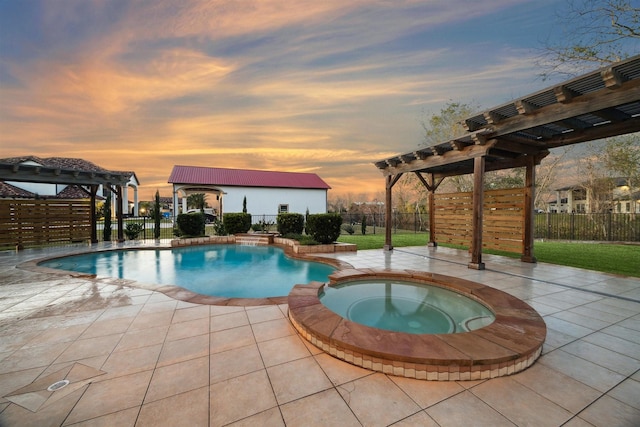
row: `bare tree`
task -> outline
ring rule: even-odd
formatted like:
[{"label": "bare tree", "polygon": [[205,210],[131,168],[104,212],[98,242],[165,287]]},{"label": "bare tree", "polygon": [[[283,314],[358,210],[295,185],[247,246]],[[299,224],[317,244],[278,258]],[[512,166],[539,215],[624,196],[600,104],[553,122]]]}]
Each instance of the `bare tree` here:
[{"label": "bare tree", "polygon": [[[629,200],[633,199],[632,195],[640,184],[640,134],[636,133],[607,139],[602,160],[607,170],[612,174],[617,175],[616,178],[625,179]],[[636,202],[630,204],[633,213],[636,213]]]},{"label": "bare tree", "polygon": [[566,156],[570,153],[573,147],[569,146],[565,146],[558,154],[552,154],[543,160],[537,169],[536,178],[536,188],[534,202],[534,207],[545,207],[544,200],[550,195],[551,187],[556,180],[558,166],[564,161]]},{"label": "bare tree", "polygon": [[440,143],[445,142],[455,137],[466,133],[466,130],[462,124],[462,121],[477,111],[479,107],[475,105],[451,101],[441,109],[439,113],[431,115],[426,121],[422,119],[421,124],[424,130],[424,141],[418,146],[427,147]]},{"label": "bare tree", "polygon": [[637,0],[570,0],[563,3],[557,14],[556,28],[562,29],[562,36],[551,39],[543,43],[542,54],[537,64],[544,70],[541,74],[544,78],[554,75],[574,76],[594,68],[624,59],[638,53],[638,42],[640,38],[640,9]]},{"label": "bare tree", "polygon": [[[433,114],[426,119],[420,122],[424,130],[424,140],[418,145],[421,147],[427,147],[451,140],[456,137],[464,134],[466,130],[462,124],[463,120],[469,117],[480,108],[476,105],[459,102],[449,101],[437,114]],[[444,191],[454,191],[459,192],[470,191],[473,187],[473,181],[470,175],[457,176],[449,177],[443,188],[448,189]],[[413,176],[410,180],[414,186],[422,188],[422,185]]]},{"label": "bare tree", "polygon": [[581,178],[579,185],[585,193],[587,204],[586,208],[588,213],[602,213],[610,211],[612,207],[612,196],[613,184],[610,178],[606,167],[602,159],[601,149],[595,144],[589,143],[587,147],[588,152],[578,162],[578,173]]}]

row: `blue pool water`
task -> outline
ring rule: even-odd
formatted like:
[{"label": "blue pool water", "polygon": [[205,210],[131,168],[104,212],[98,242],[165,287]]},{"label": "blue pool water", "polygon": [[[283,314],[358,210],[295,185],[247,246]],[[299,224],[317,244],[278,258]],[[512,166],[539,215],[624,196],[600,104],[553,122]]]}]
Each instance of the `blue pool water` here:
[{"label": "blue pool water", "polygon": [[420,283],[378,280],[364,280],[347,282],[334,287],[325,286],[320,296],[320,301],[328,308],[346,319],[371,327],[405,333],[424,334],[459,333],[477,329],[492,323],[495,319],[494,313],[482,304],[468,297],[453,291],[439,287]]},{"label": "blue pool water", "polygon": [[317,281],[326,282],[329,275],[335,271],[334,267],[320,263],[299,260],[287,257],[282,249],[270,246],[212,245],[168,249],[142,250],[123,250],[92,253],[61,258],[44,262],[39,265],[47,267],[90,274],[134,280],[139,282],[163,285],[177,285],[199,294],[233,298],[257,298],[286,296],[294,285]]}]

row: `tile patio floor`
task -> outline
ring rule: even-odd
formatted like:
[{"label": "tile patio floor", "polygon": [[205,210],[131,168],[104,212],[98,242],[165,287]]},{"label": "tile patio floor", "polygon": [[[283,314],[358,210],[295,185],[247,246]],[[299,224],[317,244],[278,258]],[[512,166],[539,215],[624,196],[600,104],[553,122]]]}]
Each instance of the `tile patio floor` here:
[{"label": "tile patio floor", "polygon": [[[302,340],[287,321],[287,306],[232,307],[200,305],[175,300],[159,293],[110,278],[93,279],[38,273],[15,268],[20,262],[79,250],[70,247],[0,253],[0,426],[386,426],[640,426],[640,280],[539,263],[534,265],[485,254],[486,271],[467,269],[468,253],[445,248],[412,247],[395,249],[392,253],[374,250],[336,256],[356,267],[415,269],[459,276],[499,288],[528,302],[543,315],[549,329],[542,356],[529,370],[509,377],[469,382],[426,382],[370,372],[330,357]],[[47,387],[67,377],[72,383],[55,391],[47,391]]]}]

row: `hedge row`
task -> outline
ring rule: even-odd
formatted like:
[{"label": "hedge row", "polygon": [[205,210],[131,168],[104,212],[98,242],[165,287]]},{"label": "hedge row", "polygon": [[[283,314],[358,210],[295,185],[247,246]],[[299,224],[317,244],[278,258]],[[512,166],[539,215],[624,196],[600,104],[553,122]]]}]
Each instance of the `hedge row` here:
[{"label": "hedge row", "polygon": [[304,227],[304,217],[302,214],[294,213],[282,213],[277,216],[277,228],[278,232],[282,235],[295,234],[302,234]]},{"label": "hedge row", "polygon": [[[335,242],[341,234],[342,216],[339,214],[312,214],[307,216],[306,227],[306,233],[316,241],[322,244],[327,244]],[[177,229],[176,234],[180,236],[203,236],[205,232],[205,215],[201,213],[178,214],[177,221]],[[230,234],[246,233],[250,230],[252,223],[252,216],[248,213],[224,213],[223,220],[225,233]],[[301,234],[305,228],[305,217],[301,214],[287,213],[278,215],[277,220],[278,232],[283,235]]]},{"label": "hedge row", "polygon": [[184,213],[178,215],[176,220],[177,228],[175,234],[179,236],[190,237],[205,236],[205,215],[202,213]]},{"label": "hedge row", "polygon": [[252,218],[251,214],[247,213],[224,213],[223,216],[223,221],[226,232],[229,234],[247,233],[250,229],[252,224]]},{"label": "hedge row", "polygon": [[335,242],[341,234],[342,216],[339,214],[313,214],[308,216],[307,221],[307,234],[311,235],[313,239],[322,244],[327,244]]}]

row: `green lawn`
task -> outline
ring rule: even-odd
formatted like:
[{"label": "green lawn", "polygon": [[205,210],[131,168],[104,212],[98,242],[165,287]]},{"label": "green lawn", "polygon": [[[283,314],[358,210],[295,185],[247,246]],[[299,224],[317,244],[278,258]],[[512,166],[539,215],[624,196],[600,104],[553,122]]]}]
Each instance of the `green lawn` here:
[{"label": "green lawn", "polygon": [[[640,245],[609,244],[603,243],[580,243],[549,241],[536,241],[534,245],[534,254],[539,262],[543,262],[617,274],[629,276],[640,277]],[[357,244],[359,250],[376,249],[384,247],[384,233],[362,235],[358,234],[350,235],[341,235],[338,241]],[[428,240],[428,234],[417,234],[408,232],[393,234],[393,246],[396,247],[425,245]],[[501,251],[484,250],[483,253],[519,258],[520,254],[509,253]]]}]

